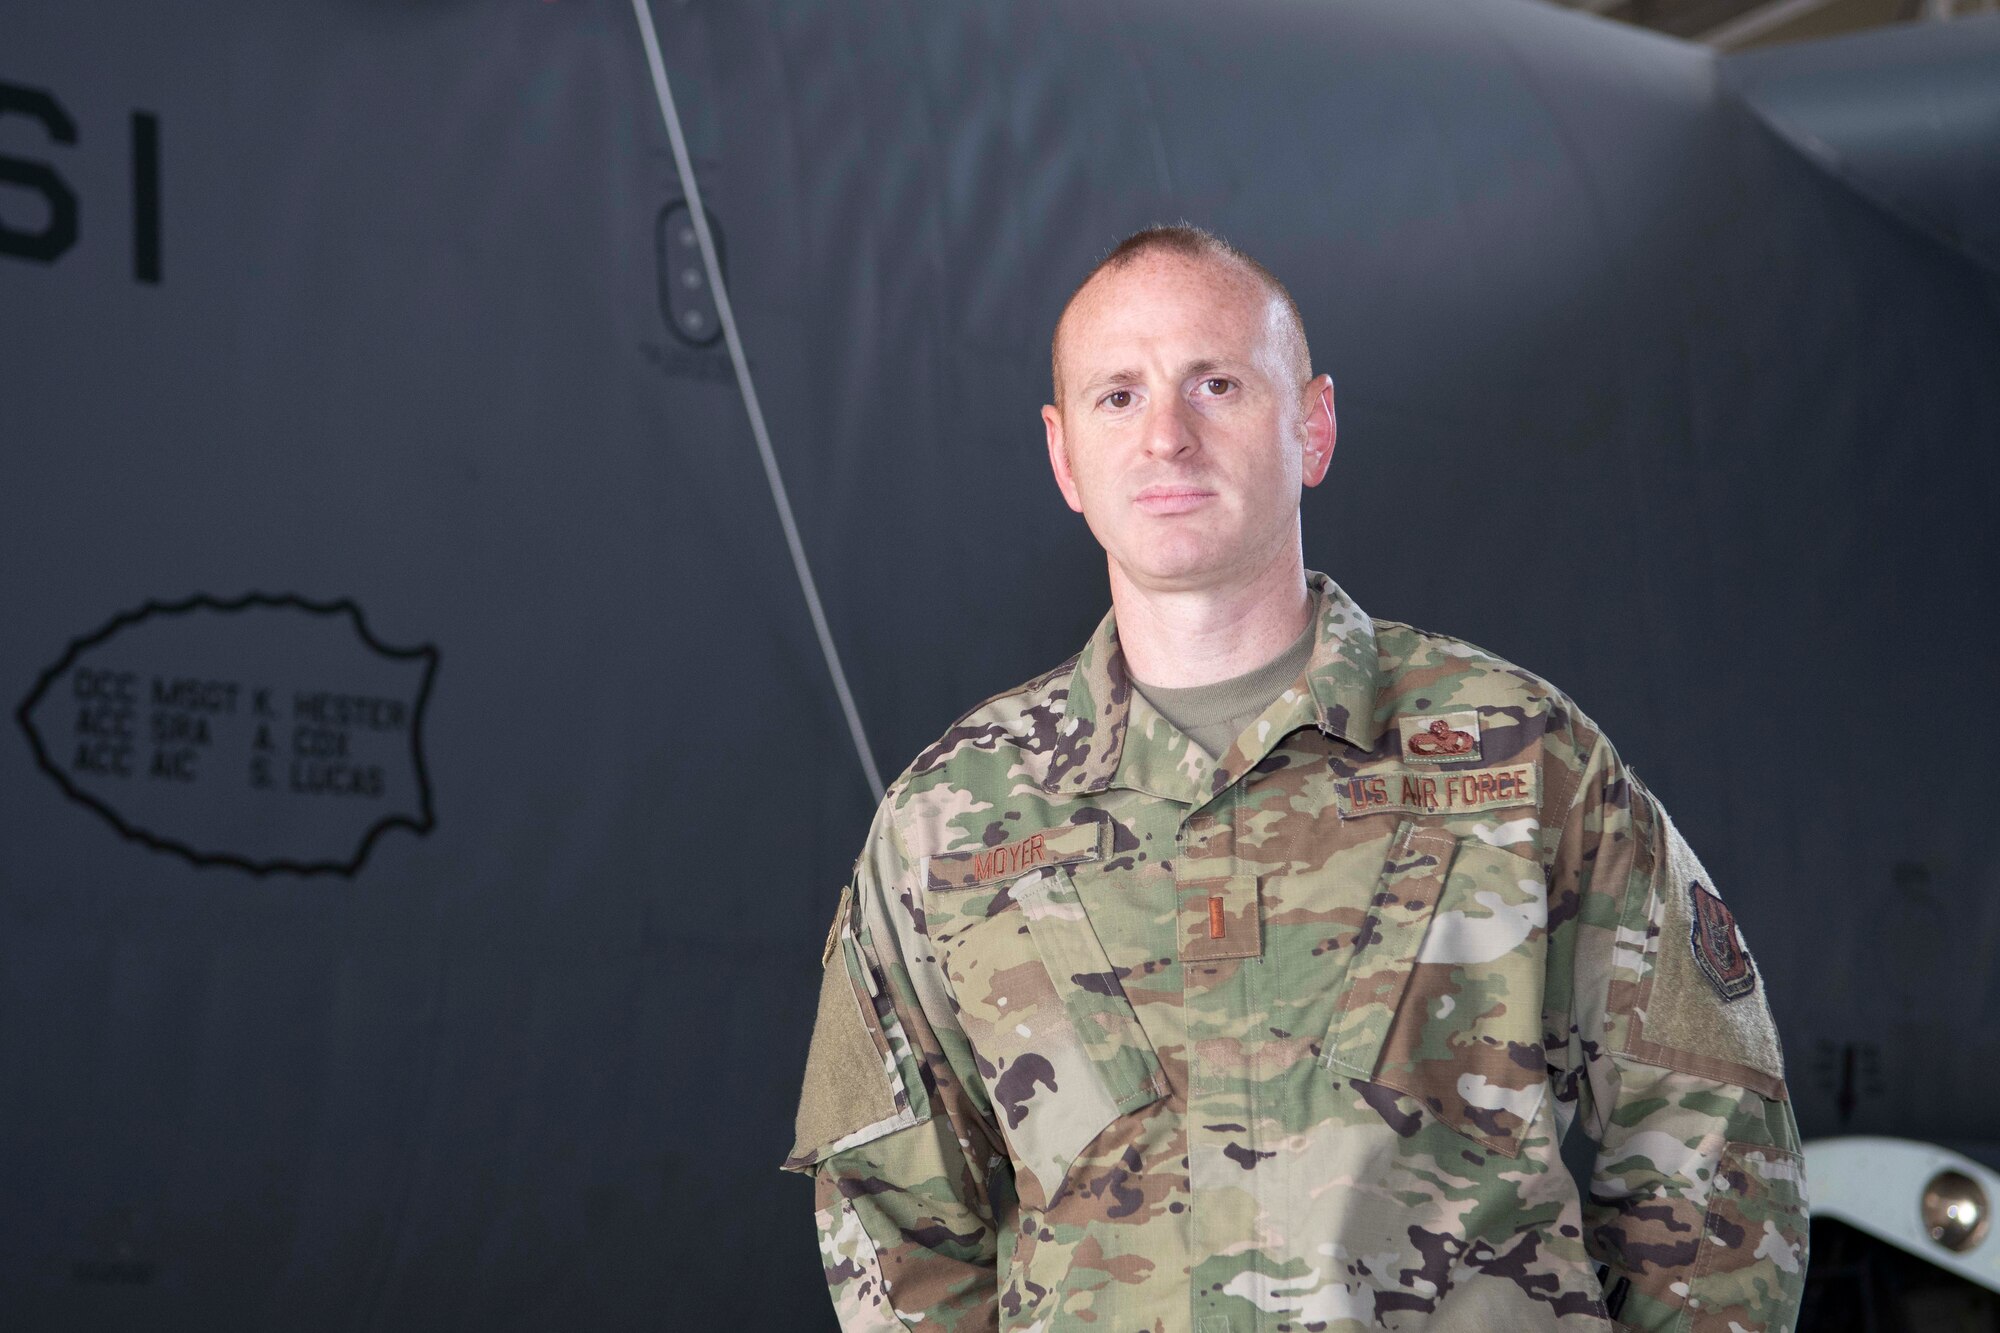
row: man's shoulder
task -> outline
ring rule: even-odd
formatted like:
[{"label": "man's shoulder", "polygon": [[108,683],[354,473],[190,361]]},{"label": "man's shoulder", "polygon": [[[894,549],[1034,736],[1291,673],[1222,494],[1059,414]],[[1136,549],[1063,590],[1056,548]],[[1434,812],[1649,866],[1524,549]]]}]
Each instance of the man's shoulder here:
[{"label": "man's shoulder", "polygon": [[1406,623],[1379,619],[1373,622],[1380,679],[1377,704],[1392,716],[1478,710],[1507,712],[1524,720],[1533,717],[1568,719],[1579,715],[1575,703],[1551,681],[1487,649],[1462,638],[1419,628]]},{"label": "man's shoulder", "polygon": [[989,697],[966,712],[912,761],[891,786],[892,794],[904,796],[945,784],[991,801],[1025,786],[1038,787],[1046,777],[1063,733],[1069,684],[1079,657],[1074,656],[1020,684]]}]

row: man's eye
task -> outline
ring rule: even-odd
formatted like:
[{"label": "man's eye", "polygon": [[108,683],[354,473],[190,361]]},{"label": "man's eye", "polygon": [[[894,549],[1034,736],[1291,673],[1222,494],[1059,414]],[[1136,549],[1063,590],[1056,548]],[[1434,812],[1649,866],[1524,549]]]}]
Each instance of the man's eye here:
[{"label": "man's eye", "polygon": [[1228,392],[1232,385],[1231,381],[1221,377],[1211,377],[1203,381],[1202,386],[1204,390],[1215,396],[1219,396]]},{"label": "man's eye", "polygon": [[1115,409],[1122,409],[1130,405],[1132,398],[1132,393],[1128,390],[1115,390],[1105,396],[1103,403]]}]

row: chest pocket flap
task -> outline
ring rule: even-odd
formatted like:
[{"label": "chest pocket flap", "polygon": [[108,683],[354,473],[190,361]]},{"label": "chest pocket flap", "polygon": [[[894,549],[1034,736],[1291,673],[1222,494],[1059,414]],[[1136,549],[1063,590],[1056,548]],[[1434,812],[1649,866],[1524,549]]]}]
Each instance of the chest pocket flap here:
[{"label": "chest pocket flap", "polygon": [[1103,825],[1070,825],[995,848],[931,856],[926,874],[926,909],[931,931],[944,956],[962,1026],[977,1052],[999,1126],[1018,1165],[1034,1177],[1022,1199],[1046,1205],[1057,1197],[1073,1163],[1118,1117],[1158,1100],[1168,1091],[1157,1059],[1069,873],[1070,866],[1102,857]]},{"label": "chest pocket flap", "polygon": [[1324,1047],[1324,1062],[1333,1070],[1372,1080],[1443,888],[1457,842],[1447,831],[1420,828],[1406,819],[1392,839],[1373,897],[1345,945],[1347,972]]},{"label": "chest pocket flap", "polygon": [[1473,838],[1406,822],[1393,839],[1369,913],[1355,936],[1348,980],[1324,1047],[1328,1067],[1414,1097],[1436,1119],[1506,1156],[1515,1156],[1546,1095],[1548,1075],[1540,1031],[1546,933],[1546,887],[1533,860]]}]

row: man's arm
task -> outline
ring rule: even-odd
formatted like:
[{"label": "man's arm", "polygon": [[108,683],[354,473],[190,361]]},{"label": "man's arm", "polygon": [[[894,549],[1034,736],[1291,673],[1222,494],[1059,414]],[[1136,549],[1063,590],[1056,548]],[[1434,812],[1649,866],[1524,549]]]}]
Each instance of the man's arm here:
[{"label": "man's arm", "polygon": [[972,1068],[969,1047],[955,1022],[924,928],[914,869],[904,854],[885,801],[835,918],[825,949],[819,1006],[797,1119],[797,1140],[783,1167],[815,1177],[815,1218],[825,1272],[839,1321],[847,1333],[912,1329],[932,1333],[969,1333],[997,1326],[997,1232],[987,1176],[1009,1179],[980,1083],[963,1072]]},{"label": "man's arm", "polygon": [[1586,1245],[1603,1267],[1606,1304],[1621,1328],[1766,1333],[1792,1329],[1803,1287],[1807,1254],[1806,1190],[1797,1129],[1783,1079],[1782,1058],[1759,973],[1719,892],[1655,798],[1623,767],[1611,745],[1579,718],[1574,733],[1579,769],[1551,866],[1551,921],[1566,917],[1551,939],[1549,1050],[1561,1102],[1569,1102],[1598,1146],[1585,1213]]}]

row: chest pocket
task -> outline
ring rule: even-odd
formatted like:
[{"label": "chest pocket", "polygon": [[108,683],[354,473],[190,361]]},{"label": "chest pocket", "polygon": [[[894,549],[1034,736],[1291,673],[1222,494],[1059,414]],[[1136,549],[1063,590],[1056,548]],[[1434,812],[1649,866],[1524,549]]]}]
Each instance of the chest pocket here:
[{"label": "chest pocket", "polygon": [[1349,966],[1322,1051],[1328,1068],[1412,1096],[1435,1119],[1506,1156],[1515,1156],[1547,1093],[1547,1071],[1541,1037],[1547,898],[1538,861],[1479,840],[1405,820],[1392,839],[1368,908],[1344,946]]},{"label": "chest pocket", "polygon": [[[1067,867],[1101,856],[1098,825],[1087,825],[1036,836],[1041,844],[1026,854],[1006,849],[931,857],[926,886],[926,922],[943,955],[963,1030],[972,1042],[998,1124],[1018,1165],[1031,1173],[1045,1207],[1057,1197],[1076,1158],[1117,1118],[1163,1097],[1167,1089],[1158,1062],[1075,888]],[[1032,869],[1018,870],[1024,855],[1035,862]]]}]

